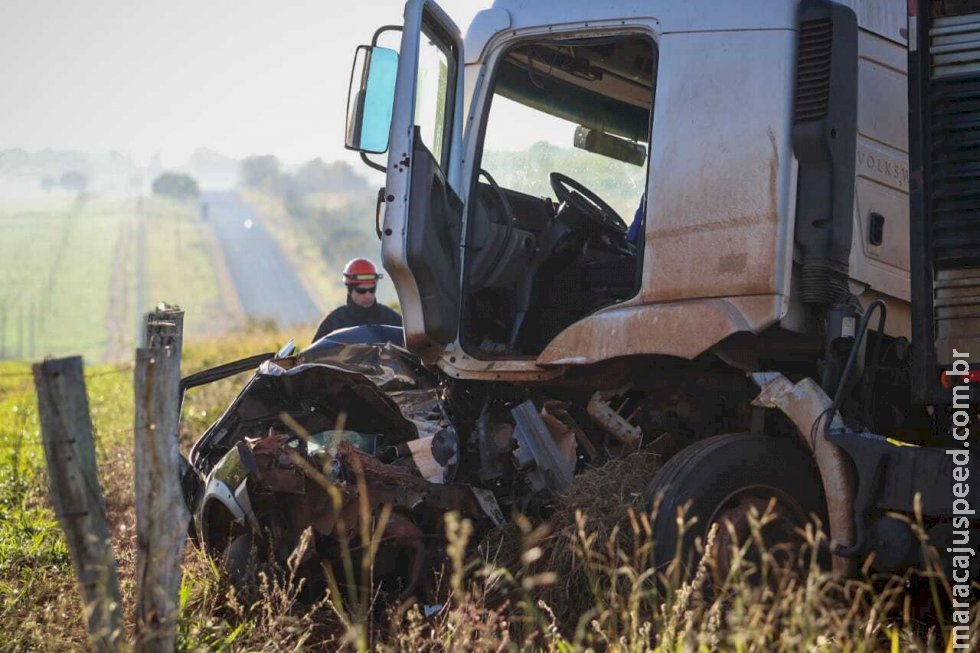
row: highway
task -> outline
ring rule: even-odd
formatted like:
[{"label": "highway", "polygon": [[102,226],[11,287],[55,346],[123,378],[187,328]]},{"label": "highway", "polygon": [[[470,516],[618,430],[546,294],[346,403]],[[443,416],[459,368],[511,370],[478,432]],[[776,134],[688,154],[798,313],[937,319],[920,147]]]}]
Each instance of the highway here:
[{"label": "highway", "polygon": [[249,318],[274,320],[281,326],[312,325],[323,318],[301,283],[295,270],[252,208],[239,200],[233,191],[204,193],[201,199],[208,204],[208,219],[224,255],[230,275],[245,314]]}]

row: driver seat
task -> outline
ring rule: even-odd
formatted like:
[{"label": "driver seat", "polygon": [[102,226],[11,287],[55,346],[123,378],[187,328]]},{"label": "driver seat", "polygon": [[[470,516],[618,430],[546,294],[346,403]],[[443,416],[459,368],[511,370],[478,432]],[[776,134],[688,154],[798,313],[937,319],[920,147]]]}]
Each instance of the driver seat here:
[{"label": "driver seat", "polygon": [[514,318],[507,344],[508,351],[515,351],[528,312],[540,269],[554,260],[570,252],[576,241],[572,227],[559,220],[554,220],[538,237],[537,246],[532,257],[528,260],[525,274],[518,278],[513,291]]}]

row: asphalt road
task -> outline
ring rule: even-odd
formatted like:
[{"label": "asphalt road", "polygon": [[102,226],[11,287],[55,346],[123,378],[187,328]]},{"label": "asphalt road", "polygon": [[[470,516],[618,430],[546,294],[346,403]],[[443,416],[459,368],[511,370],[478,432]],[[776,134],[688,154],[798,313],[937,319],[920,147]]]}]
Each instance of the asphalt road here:
[{"label": "asphalt road", "polygon": [[226,260],[230,275],[239,297],[243,309],[247,317],[259,319],[274,319],[280,326],[309,325],[318,322],[322,317],[299,280],[297,273],[254,211],[238,199],[234,192],[205,192],[201,199],[208,204],[208,218]]}]

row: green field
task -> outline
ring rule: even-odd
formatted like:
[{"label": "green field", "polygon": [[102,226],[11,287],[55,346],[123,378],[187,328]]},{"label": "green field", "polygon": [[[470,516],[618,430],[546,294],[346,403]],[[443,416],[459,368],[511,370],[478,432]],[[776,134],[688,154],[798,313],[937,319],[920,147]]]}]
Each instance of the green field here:
[{"label": "green field", "polygon": [[91,361],[128,359],[132,354],[139,316],[161,300],[179,304],[187,310],[187,333],[190,338],[217,333],[233,324],[240,317],[236,298],[222,275],[226,274],[207,225],[199,218],[196,204],[182,204],[159,198],[70,196],[63,195],[30,201],[0,202],[0,359],[36,360],[46,356],[81,354]]},{"label": "green field", "polygon": [[51,354],[83,353],[86,357],[102,358],[107,344],[106,319],[109,308],[109,285],[113,270],[114,253],[122,224],[128,214],[126,203],[96,199],[62,197],[30,205],[22,203],[8,208],[0,206],[0,346],[4,358],[32,359]]},{"label": "green field", "polygon": [[185,336],[190,339],[218,335],[240,327],[242,323],[241,310],[218,247],[206,222],[200,220],[198,204],[181,203],[161,198],[148,198],[144,200],[143,213],[145,236],[143,272],[146,280],[144,294],[146,301],[141,313],[161,301],[179,304],[185,310]]}]

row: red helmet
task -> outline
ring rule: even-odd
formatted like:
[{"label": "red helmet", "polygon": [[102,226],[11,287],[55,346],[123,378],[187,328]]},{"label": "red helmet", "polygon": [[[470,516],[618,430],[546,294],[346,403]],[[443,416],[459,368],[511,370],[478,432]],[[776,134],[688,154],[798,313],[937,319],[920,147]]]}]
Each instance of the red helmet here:
[{"label": "red helmet", "polygon": [[384,277],[378,273],[374,264],[369,260],[362,258],[355,258],[348,262],[345,267],[343,273],[344,283],[349,286],[375,286],[378,280]]}]

